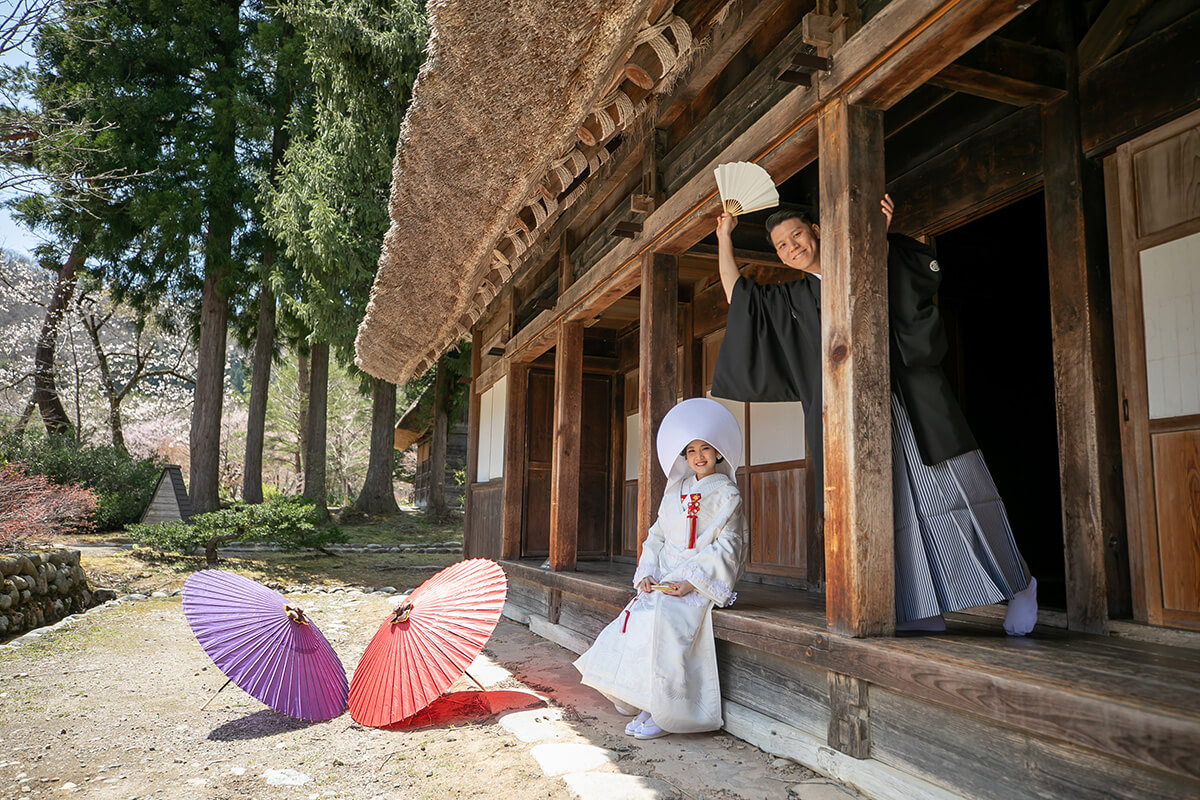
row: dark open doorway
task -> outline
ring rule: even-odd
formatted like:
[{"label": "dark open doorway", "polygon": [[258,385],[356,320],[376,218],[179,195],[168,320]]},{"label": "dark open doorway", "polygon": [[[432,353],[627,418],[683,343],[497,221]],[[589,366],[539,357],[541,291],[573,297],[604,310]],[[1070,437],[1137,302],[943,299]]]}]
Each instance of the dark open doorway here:
[{"label": "dark open doorway", "polygon": [[1065,608],[1065,579],[1045,222],[1043,194],[1037,193],[936,238],[937,257],[943,268],[943,281],[938,297],[952,348],[944,364],[1008,511],[1017,544],[1039,582],[1039,602],[1044,607]]}]

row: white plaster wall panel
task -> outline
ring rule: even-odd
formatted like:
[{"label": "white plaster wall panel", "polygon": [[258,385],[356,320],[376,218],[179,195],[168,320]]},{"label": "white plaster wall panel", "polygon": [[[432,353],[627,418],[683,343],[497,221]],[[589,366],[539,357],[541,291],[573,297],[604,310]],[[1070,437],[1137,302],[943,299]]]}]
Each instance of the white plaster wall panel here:
[{"label": "white plaster wall panel", "polygon": [[750,465],[757,465],[799,460],[805,458],[804,417],[802,404],[798,402],[780,403],[749,403],[750,429]]},{"label": "white plaster wall panel", "polygon": [[491,454],[492,400],[492,389],[488,389],[480,396],[478,450],[476,466],[476,482],[483,482],[490,479]]},{"label": "white plaster wall panel", "polygon": [[748,445],[746,431],[746,403],[738,401],[734,401],[712,396],[711,392],[706,392],[706,397],[715,400],[723,405],[730,410],[737,421],[742,436],[743,444],[743,450],[741,462],[744,465],[748,463],[746,449]]},{"label": "white plaster wall panel", "polygon": [[625,480],[634,480],[638,479],[639,463],[639,436],[640,412],[626,416],[625,427]]},{"label": "white plaster wall panel", "polygon": [[493,394],[491,406],[492,410],[491,444],[490,449],[490,467],[489,474],[491,480],[503,476],[506,427],[507,397],[507,380],[505,376],[495,383],[491,390]]},{"label": "white plaster wall panel", "polygon": [[1200,234],[1194,234],[1143,251],[1140,255],[1146,347],[1147,386],[1150,416],[1155,419],[1200,413]]}]

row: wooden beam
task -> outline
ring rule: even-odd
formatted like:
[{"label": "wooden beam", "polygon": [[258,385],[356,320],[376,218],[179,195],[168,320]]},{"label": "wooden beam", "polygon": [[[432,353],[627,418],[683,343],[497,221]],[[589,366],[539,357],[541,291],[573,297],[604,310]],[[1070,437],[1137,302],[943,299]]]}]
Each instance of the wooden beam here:
[{"label": "wooden beam", "polygon": [[[527,364],[509,360],[507,364],[508,381],[505,414],[505,426],[503,480],[503,503],[500,558],[515,559],[520,558],[523,520],[526,462],[526,430],[529,368]],[[478,404],[478,399],[475,395],[474,403]]]},{"label": "wooden beam", "polygon": [[821,147],[820,175],[822,268],[822,322],[826,576],[827,620],[833,631],[854,636],[892,635],[895,623],[889,363],[885,221],[878,206],[884,192],[882,112],[836,100],[824,107],[819,120]]},{"label": "wooden beam", "polygon": [[1083,38],[1078,47],[1078,63],[1080,73],[1088,71],[1115,53],[1135,27],[1142,14],[1154,0],[1109,0],[1104,9]]},{"label": "wooden beam", "polygon": [[1194,11],[1149,38],[1119,53],[1080,77],[1081,126],[1084,153],[1093,157],[1111,152],[1120,144],[1200,107],[1200,60],[1200,11]]},{"label": "wooden beam", "polygon": [[[1069,628],[1103,635],[1108,628],[1107,540],[1124,532],[1115,367],[1104,221],[1103,190],[1098,166],[1083,156],[1078,94],[1073,88],[1065,98],[1042,108],[1042,129],[1054,366]],[[1059,8],[1060,36],[1071,45],[1065,5]],[[1071,83],[1076,77],[1073,51],[1068,54]]]},{"label": "wooden beam", "polygon": [[[671,92],[659,101],[660,113],[655,125],[664,128],[670,126],[699,93],[715,79],[759,29],[783,4],[785,0],[734,0],[728,4],[722,24],[711,30],[711,36],[701,56],[679,79]],[[693,22],[694,36],[703,36]],[[680,4],[676,11],[682,15],[685,13]]]},{"label": "wooden beam", "polygon": [[912,234],[937,234],[984,214],[1039,189],[1042,177],[1041,119],[1038,107],[1029,107],[1015,112],[984,130],[949,148],[923,164],[888,182],[888,190],[898,203],[898,214],[893,224],[894,229]]},{"label": "wooden beam", "polygon": [[985,40],[931,78],[930,84],[1017,106],[1023,106],[1051,102],[1065,94],[1066,67],[1062,52],[997,37],[993,37]]},{"label": "wooden beam", "polygon": [[803,44],[800,26],[796,25],[747,76],[705,116],[704,120],[665,155],[661,161],[664,187],[668,194],[672,193],[695,172],[698,165],[708,163],[714,155],[745,130],[752,126],[755,115],[762,109],[769,108],[792,89],[792,85],[779,79],[790,63],[794,55]]},{"label": "wooden beam", "polygon": [[[783,268],[778,256],[770,252],[735,248],[733,252],[735,261],[739,268],[748,265],[755,265],[778,269]],[[717,246],[701,243],[690,248],[687,253],[708,256],[713,259],[714,274],[716,270]]]},{"label": "wooden beam", "polygon": [[583,345],[583,327],[580,323],[566,321],[559,326],[555,348],[554,403],[554,432],[551,474],[549,569],[559,571],[575,569],[578,539],[582,389]]},{"label": "wooden beam", "polygon": [[641,259],[641,305],[639,335],[639,421],[638,528],[638,555],[653,522],[665,487],[665,476],[657,460],[656,437],[660,421],[674,404],[676,395],[676,356],[678,321],[678,266],[675,256],[648,253]]},{"label": "wooden beam", "polygon": [[1061,95],[1061,91],[1017,80],[1008,76],[965,66],[955,63],[944,68],[929,81],[930,85],[941,87],[983,98],[1020,107],[1048,102]]},{"label": "wooden beam", "polygon": [[[625,240],[612,247],[560,298],[555,312],[547,312],[518,333],[507,352],[523,359],[535,357],[553,345],[547,328],[560,318],[590,318],[638,284],[640,258],[650,251],[681,253],[712,232],[719,209],[710,170],[717,164],[732,161],[756,161],[780,183],[817,158],[816,121],[822,98],[812,89],[795,88],[764,110],[759,118],[702,166],[698,165],[685,184],[677,188],[644,221],[643,235],[635,242]],[[876,88],[892,102],[1023,10],[1029,0],[913,0],[903,3],[889,3],[840,50],[832,71],[818,79],[821,95],[827,97],[842,91],[869,95]],[[939,57],[937,36],[946,26],[962,22],[978,34],[949,47],[943,57]],[[905,80],[903,63],[927,63],[927,70]],[[889,59],[900,59],[902,67],[891,68]],[[883,69],[887,80],[870,77]]]},{"label": "wooden beam", "polygon": [[1028,8],[1030,0],[908,0],[902,3],[888,3],[838,51],[832,71],[817,79],[822,99],[844,92],[848,101],[882,109],[888,109],[914,88],[923,84],[955,60]]}]

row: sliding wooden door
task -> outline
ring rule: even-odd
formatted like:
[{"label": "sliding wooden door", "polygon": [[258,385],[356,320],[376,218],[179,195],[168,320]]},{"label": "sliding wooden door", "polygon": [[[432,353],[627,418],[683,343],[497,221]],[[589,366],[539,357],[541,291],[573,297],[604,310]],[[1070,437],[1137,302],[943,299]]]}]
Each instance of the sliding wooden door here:
[{"label": "sliding wooden door", "polygon": [[1121,416],[1122,447],[1135,617],[1153,623],[1200,629],[1200,111],[1125,144],[1105,164]]}]

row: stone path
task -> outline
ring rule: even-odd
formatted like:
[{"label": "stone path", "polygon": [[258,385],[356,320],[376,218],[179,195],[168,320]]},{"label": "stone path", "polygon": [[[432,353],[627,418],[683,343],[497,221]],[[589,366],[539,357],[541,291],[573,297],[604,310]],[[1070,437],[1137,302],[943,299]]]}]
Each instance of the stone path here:
[{"label": "stone path", "polygon": [[859,795],[803,768],[788,759],[775,758],[729,735],[717,733],[674,735],[655,740],[637,740],[623,734],[629,718],[621,715],[599,694],[579,683],[574,653],[528,632],[524,627],[503,619],[486,651],[522,684],[535,687],[554,703],[551,708],[516,711],[501,718],[500,725],[530,747],[529,753],[545,775],[560,778],[579,800],[740,800],[859,800]]}]

